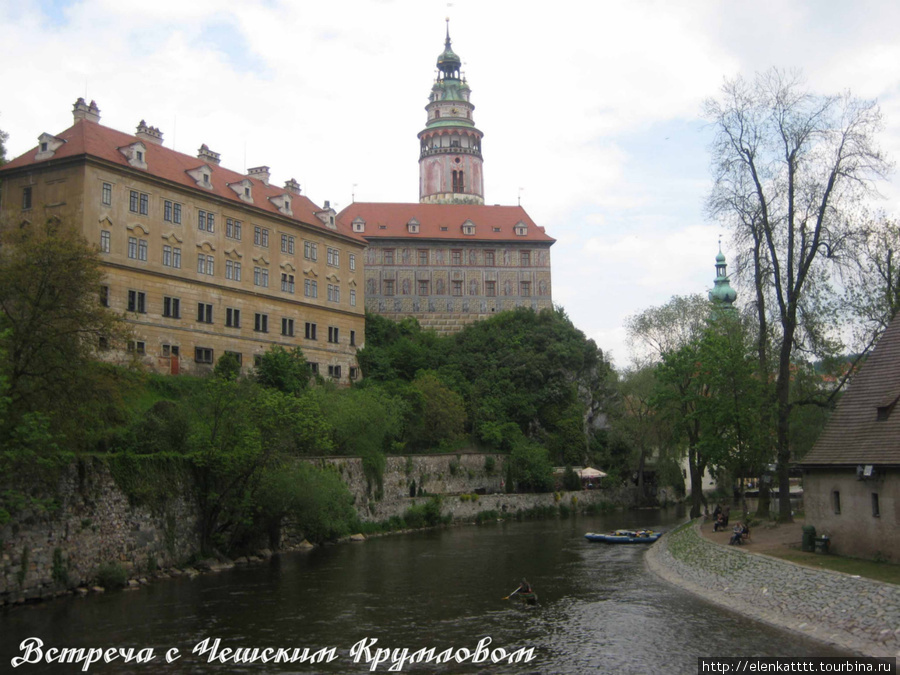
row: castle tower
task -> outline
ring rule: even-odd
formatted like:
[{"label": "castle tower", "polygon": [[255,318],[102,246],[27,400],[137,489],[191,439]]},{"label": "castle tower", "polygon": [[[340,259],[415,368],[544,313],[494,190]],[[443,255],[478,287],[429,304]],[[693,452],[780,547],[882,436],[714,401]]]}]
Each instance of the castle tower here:
[{"label": "castle tower", "polygon": [[709,300],[718,307],[728,310],[734,310],[733,304],[736,299],[736,293],[730,285],[730,280],[726,273],[727,267],[724,255],[721,250],[721,243],[719,247],[719,252],[716,258],[716,277],[714,281],[714,287],[709,293]]},{"label": "castle tower", "polygon": [[457,204],[484,204],[483,176],[481,148],[482,132],[474,126],[473,115],[474,106],[470,103],[470,89],[461,71],[461,59],[452,51],[448,19],[445,48],[437,60],[438,74],[429,97],[426,127],[418,135],[420,142],[420,203]]}]

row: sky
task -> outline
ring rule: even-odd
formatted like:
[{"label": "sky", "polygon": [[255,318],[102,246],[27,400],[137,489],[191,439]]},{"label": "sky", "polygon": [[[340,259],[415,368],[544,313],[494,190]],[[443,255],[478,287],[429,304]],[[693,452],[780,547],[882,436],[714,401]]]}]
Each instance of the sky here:
[{"label": "sky", "polygon": [[[885,121],[878,142],[893,160],[900,156],[900,2],[865,0],[697,0],[570,0],[529,4],[507,0],[241,0],[75,0],[0,0],[0,61],[3,65],[0,128],[8,133],[8,160],[34,147],[41,132],[56,134],[72,125],[71,107],[78,97],[97,101],[104,125],[133,133],[140,120],[163,130],[165,146],[194,155],[202,143],[221,154],[223,166],[240,171],[260,165],[270,166],[274,185],[295,177],[311,200],[341,209],[352,201],[414,202],[418,200],[418,139],[449,16],[451,37],[472,92],[475,124],[482,130],[486,204],[520,204],[557,241],[552,250],[553,299],[620,369],[631,361],[625,326],[628,317],[679,296],[711,289],[719,238],[728,259],[734,256],[730,235],[706,216],[703,203],[712,185],[709,150],[713,130],[702,117],[703,99],[717,96],[724,80],[777,68],[802,70],[810,91],[823,94],[845,92],[879,102]],[[897,175],[878,186],[883,197],[876,206],[895,216],[900,209]],[[734,280],[739,304],[747,292]]]}]

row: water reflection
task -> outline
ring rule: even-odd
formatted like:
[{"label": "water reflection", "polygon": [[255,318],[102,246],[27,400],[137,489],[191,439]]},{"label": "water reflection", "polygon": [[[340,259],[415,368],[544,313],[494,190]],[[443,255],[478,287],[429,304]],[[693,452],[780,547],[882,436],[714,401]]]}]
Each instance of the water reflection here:
[{"label": "water reflection", "polygon": [[[131,646],[156,648],[157,660],[147,665],[92,667],[90,672],[142,673],[275,672],[367,672],[366,663],[353,663],[347,651],[362,638],[378,638],[377,647],[474,649],[481,638],[491,636],[494,648],[535,648],[536,659],[529,664],[408,664],[402,672],[437,673],[697,673],[697,656],[824,656],[841,654],[819,644],[754,622],[704,602],[651,576],[643,566],[644,547],[597,544],[583,540],[583,533],[632,526],[669,528],[679,522],[676,514],[644,511],[603,517],[466,527],[375,539],[282,556],[261,567],[157,583],[139,591],[75,598],[0,613],[0,660],[5,670],[23,638],[36,635],[51,646]],[[206,637],[219,638],[226,647],[337,648],[338,659],[327,665],[257,665],[210,664],[189,651]],[[522,575],[532,582],[542,601],[535,610],[501,599],[516,588]],[[26,666],[16,672],[76,672],[74,666]],[[163,660],[166,648],[179,647],[183,657],[168,666]]]}]

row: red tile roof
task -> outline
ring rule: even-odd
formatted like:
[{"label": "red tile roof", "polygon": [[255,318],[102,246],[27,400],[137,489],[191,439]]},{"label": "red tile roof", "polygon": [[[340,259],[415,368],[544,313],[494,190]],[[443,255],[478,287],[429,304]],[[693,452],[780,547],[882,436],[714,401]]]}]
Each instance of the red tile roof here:
[{"label": "red tile roof", "polygon": [[[362,234],[367,239],[387,238],[498,241],[540,242],[552,245],[556,241],[547,235],[543,227],[538,227],[521,206],[402,203],[370,203],[354,202],[341,211],[337,217],[342,226],[350,227],[354,219],[361,218],[365,221],[365,230]],[[462,226],[468,220],[475,225],[475,235],[463,235]],[[414,217],[420,225],[418,234],[411,234],[408,229],[408,223]],[[521,222],[527,225],[527,236],[516,235],[513,228]]]},{"label": "red tile roof", "polygon": [[813,448],[801,461],[803,466],[864,465],[868,464],[900,466],[900,345],[900,318],[896,318],[890,325],[861,369],[855,376]]},{"label": "red tile roof", "polygon": [[[181,153],[130,134],[118,131],[91,121],[79,119],[72,126],[55,137],[66,141],[51,158],[39,161],[35,159],[38,150],[38,146],[0,167],[0,174],[33,165],[37,166],[51,161],[84,155],[95,157],[132,170],[143,171],[131,166],[119,149],[141,141],[146,148],[145,159],[148,168],[146,173],[184,186],[203,193],[210,193],[239,205],[252,207],[283,216],[269,198],[288,193],[285,188],[266,184],[259,180],[187,154]],[[324,210],[305,196],[290,193],[293,219],[329,231],[330,231],[315,214]],[[187,172],[204,165],[210,166],[212,189],[200,188],[195,181]],[[252,204],[243,201],[227,184],[246,180],[251,180],[253,200]],[[343,226],[336,220],[338,233],[362,241],[360,236],[352,232],[349,226]]]}]

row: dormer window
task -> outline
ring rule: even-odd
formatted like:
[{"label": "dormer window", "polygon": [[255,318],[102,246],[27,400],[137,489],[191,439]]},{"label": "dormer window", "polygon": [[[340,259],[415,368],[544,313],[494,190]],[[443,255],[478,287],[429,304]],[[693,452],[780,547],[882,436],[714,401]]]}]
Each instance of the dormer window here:
[{"label": "dormer window", "polygon": [[120,147],[119,150],[127,159],[129,164],[133,167],[147,170],[146,158],[146,147],[143,142],[139,141],[127,146]]},{"label": "dormer window", "polygon": [[278,210],[280,212],[285,215],[291,216],[293,215],[291,207],[291,196],[287,193],[281,193],[283,194],[268,198]]},{"label": "dormer window", "polygon": [[227,184],[242,201],[252,203],[252,181],[248,178],[241,179],[243,180]]},{"label": "dormer window", "polygon": [[204,164],[194,169],[187,170],[188,175],[193,179],[198,186],[208,189],[212,189],[211,176],[211,169],[208,165]]},{"label": "dormer window", "polygon": [[471,220],[467,220],[462,226],[462,231],[464,235],[474,235],[476,230],[475,225]]},{"label": "dormer window", "polygon": [[521,221],[515,225],[514,231],[517,236],[527,236],[528,230],[527,225]]},{"label": "dormer window", "polygon": [[360,217],[358,217],[353,220],[351,224],[353,232],[357,232],[360,233],[365,232],[365,221]]},{"label": "dormer window", "polygon": [[414,234],[418,234],[420,231],[420,223],[416,218],[412,218],[407,225],[409,233]]},{"label": "dormer window", "polygon": [[57,149],[59,149],[66,141],[46,133],[43,133],[39,138],[39,149],[35,159],[38,161],[44,160],[54,156]]}]

